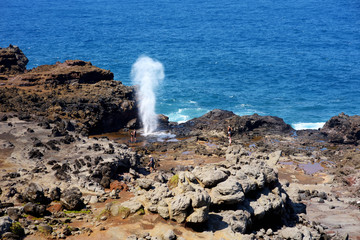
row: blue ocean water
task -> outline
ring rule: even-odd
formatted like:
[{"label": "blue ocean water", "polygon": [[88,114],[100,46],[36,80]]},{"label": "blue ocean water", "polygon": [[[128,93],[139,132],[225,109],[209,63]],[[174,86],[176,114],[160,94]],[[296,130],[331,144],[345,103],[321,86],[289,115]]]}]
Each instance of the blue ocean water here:
[{"label": "blue ocean water", "polygon": [[131,85],[130,73],[132,65],[140,55],[145,54],[163,63],[166,77],[158,93],[157,112],[168,115],[172,121],[182,121],[197,117],[215,108],[230,110],[240,115],[256,113],[263,115],[276,115],[297,128],[315,126],[342,112],[352,115],[360,113],[360,2],[356,0],[258,0],[193,1],[189,0],[176,1],[168,0],[149,1],[145,0],[80,0],[61,0],[57,1],[39,0],[0,0],[0,47],[6,47],[10,44],[18,45],[30,60],[28,68],[70,59],[79,59],[90,61],[95,65],[113,71],[116,79],[127,85]]}]

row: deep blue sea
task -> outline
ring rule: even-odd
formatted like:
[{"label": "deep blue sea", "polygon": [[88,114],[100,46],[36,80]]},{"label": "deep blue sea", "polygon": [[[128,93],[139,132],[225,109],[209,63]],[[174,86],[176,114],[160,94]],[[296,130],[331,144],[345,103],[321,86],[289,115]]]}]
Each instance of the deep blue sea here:
[{"label": "deep blue sea", "polygon": [[19,46],[29,59],[28,69],[44,64],[51,64],[68,59],[79,59],[90,61],[96,66],[113,71],[116,79],[131,86],[130,72],[132,65],[140,55],[145,54],[163,63],[166,76],[157,93],[156,111],[169,116],[171,121],[184,121],[201,115],[215,108],[230,110],[239,115],[254,114],[277,116],[296,127],[317,127],[316,123],[321,123],[342,112],[351,115],[360,114],[360,0],[223,0],[184,0],[180,1],[168,0],[147,1],[131,0],[70,0],[0,0],[0,47],[6,47],[10,44]]}]

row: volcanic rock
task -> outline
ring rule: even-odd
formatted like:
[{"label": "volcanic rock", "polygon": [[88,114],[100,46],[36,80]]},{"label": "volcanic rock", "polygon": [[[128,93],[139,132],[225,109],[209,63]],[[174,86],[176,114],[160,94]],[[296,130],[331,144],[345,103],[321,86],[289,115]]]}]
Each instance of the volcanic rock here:
[{"label": "volcanic rock", "polygon": [[67,189],[63,192],[60,200],[63,206],[68,210],[79,210],[83,208],[84,204],[81,198],[82,196],[82,194],[78,187],[72,187],[74,188]]},{"label": "volcanic rock", "polygon": [[21,50],[17,46],[9,45],[9,47],[5,48],[0,48],[0,80],[5,79],[8,77],[2,75],[12,75],[24,73],[26,69],[26,64],[28,63],[28,59],[27,58]]},{"label": "volcanic rock", "polygon": [[13,221],[10,217],[6,216],[2,217],[0,217],[0,236],[1,238],[4,233],[9,231],[12,223]]},{"label": "volcanic rock", "polygon": [[28,201],[35,203],[37,202],[44,203],[46,200],[43,189],[39,184],[35,183],[30,183],[29,187],[25,189],[24,193],[23,195],[25,200]]},{"label": "volcanic rock", "polygon": [[44,216],[46,211],[46,207],[47,206],[33,203],[27,203],[24,207],[24,212],[27,214],[29,214],[36,217]]},{"label": "volcanic rock", "polygon": [[190,120],[183,124],[175,125],[171,130],[178,135],[187,136],[193,135],[198,136],[212,136],[225,137],[227,134],[227,127],[231,125],[232,131],[232,137],[237,138],[245,134],[255,134],[259,135],[272,134],[287,135],[295,131],[289,124],[287,124],[280,118],[272,116],[261,116],[257,114],[246,116],[238,116],[230,111],[215,109],[198,118]]},{"label": "volcanic rock", "polygon": [[326,122],[321,131],[326,134],[330,142],[335,143],[356,144],[354,143],[360,144],[360,116],[356,115],[352,116],[344,115],[346,114],[342,113],[337,116],[332,117],[331,119]]}]

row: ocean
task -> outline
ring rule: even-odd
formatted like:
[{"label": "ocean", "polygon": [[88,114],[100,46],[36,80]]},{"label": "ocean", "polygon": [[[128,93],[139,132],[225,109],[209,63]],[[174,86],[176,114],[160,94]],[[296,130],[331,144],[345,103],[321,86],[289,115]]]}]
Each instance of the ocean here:
[{"label": "ocean", "polygon": [[0,47],[6,47],[10,44],[19,46],[29,59],[28,69],[45,64],[51,64],[68,59],[78,59],[90,61],[96,66],[113,71],[115,79],[131,86],[130,72],[132,64],[143,54],[162,62],[165,69],[165,79],[157,90],[156,112],[169,116],[171,121],[182,122],[202,115],[215,108],[229,110],[239,115],[257,114],[278,116],[297,129],[321,127],[323,123],[341,112],[351,115],[360,114],[360,2],[356,0],[258,0],[193,1],[187,0],[178,1],[166,0],[150,1],[128,0],[61,0],[57,1],[41,0],[0,0]]}]

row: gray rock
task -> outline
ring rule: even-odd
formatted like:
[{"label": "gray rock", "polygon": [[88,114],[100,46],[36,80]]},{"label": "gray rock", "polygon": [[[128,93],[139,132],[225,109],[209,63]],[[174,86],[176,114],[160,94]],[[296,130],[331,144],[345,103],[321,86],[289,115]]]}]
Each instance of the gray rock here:
[{"label": "gray rock", "polygon": [[134,199],[130,199],[132,200],[129,200],[125,202],[121,203],[121,206],[129,209],[131,214],[136,212],[143,207],[142,204]]},{"label": "gray rock", "polygon": [[44,196],[44,192],[42,187],[38,184],[34,183],[30,183],[29,185],[30,186],[25,189],[23,196],[26,202],[27,201],[35,203],[43,203],[47,200],[46,199]]},{"label": "gray rock", "polygon": [[98,196],[93,195],[93,196],[90,197],[89,202],[90,204],[94,204],[98,202]]},{"label": "gray rock", "polygon": [[82,196],[82,194],[78,187],[74,187],[64,191],[60,200],[61,202],[64,207],[65,208],[69,210],[79,210],[83,208],[84,204],[81,198]]},{"label": "gray rock", "polygon": [[248,211],[238,210],[230,213],[229,216],[225,217],[225,221],[227,221],[231,228],[233,232],[245,233],[251,225],[252,223],[251,219],[251,215]]},{"label": "gray rock", "polygon": [[44,216],[44,215],[46,211],[46,207],[47,206],[33,203],[27,203],[24,207],[24,212],[27,214],[37,217]]},{"label": "gray rock", "polygon": [[153,181],[149,179],[138,179],[137,182],[139,187],[143,189],[148,190],[153,186]]},{"label": "gray rock", "polygon": [[166,231],[163,235],[163,240],[174,240],[176,239],[176,235],[175,234],[173,231],[174,230],[170,230]]},{"label": "gray rock", "polygon": [[53,188],[50,192],[50,197],[52,201],[57,200],[55,201],[59,201],[61,197],[61,189],[58,187]]},{"label": "gray rock", "polygon": [[0,217],[0,238],[4,233],[9,231],[13,221],[10,217],[6,216],[2,217]]},{"label": "gray rock", "polygon": [[191,223],[203,223],[207,221],[209,217],[209,207],[207,206],[203,206],[205,207],[197,208],[193,209],[193,212],[186,218],[186,222]]},{"label": "gray rock", "polygon": [[295,227],[288,227],[283,229],[282,229],[279,231],[278,232],[279,236],[284,239],[298,240],[302,240],[303,238],[303,236],[302,231]]},{"label": "gray rock", "polygon": [[191,199],[191,203],[193,208],[199,208],[205,206],[209,206],[209,205],[211,201],[210,194],[209,196],[208,192],[202,189],[195,189],[197,190],[186,195],[189,196]]},{"label": "gray rock", "polygon": [[170,208],[170,218],[180,223],[184,222],[187,216],[187,213],[188,209],[191,205],[191,200],[189,197],[182,194],[175,197],[173,201],[171,201]]},{"label": "gray rock", "polygon": [[157,211],[162,218],[167,219],[171,216],[170,215],[168,204],[163,200],[161,201],[160,201],[157,207]]},{"label": "gray rock", "polygon": [[192,172],[201,182],[204,186],[204,187],[209,188],[216,186],[219,183],[227,179],[228,176],[223,171],[214,169],[214,168],[209,167],[205,168],[196,167]]},{"label": "gray rock", "polygon": [[18,221],[21,215],[21,211],[20,209],[15,207],[10,207],[12,208],[7,208],[7,210],[6,210],[8,215],[12,220],[17,221]]},{"label": "gray rock", "polygon": [[219,183],[216,187],[212,189],[211,194],[211,200],[213,204],[232,204],[241,203],[244,199],[244,195],[241,184],[238,181],[235,177],[229,177],[226,181]]},{"label": "gray rock", "polygon": [[46,224],[41,224],[37,227],[39,231],[47,235],[50,235],[52,233],[53,229],[52,227]]}]

